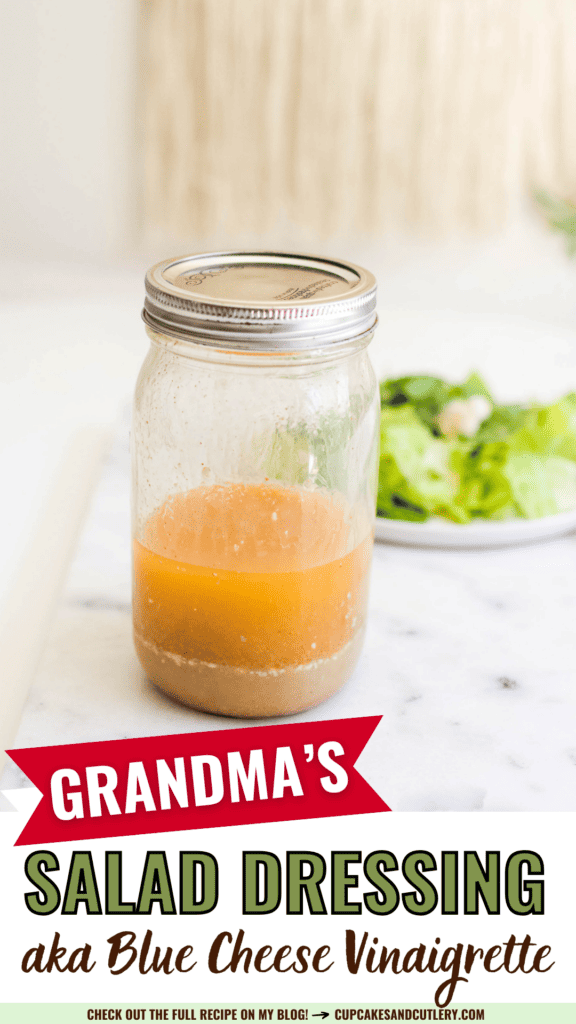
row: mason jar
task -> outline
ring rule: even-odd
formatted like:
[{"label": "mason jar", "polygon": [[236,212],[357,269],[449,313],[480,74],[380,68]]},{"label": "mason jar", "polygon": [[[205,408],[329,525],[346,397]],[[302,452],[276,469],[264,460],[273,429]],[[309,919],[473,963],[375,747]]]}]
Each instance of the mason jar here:
[{"label": "mason jar", "polygon": [[195,708],[225,716],[259,717],[296,713],[328,698],[348,680],[359,657],[365,628],[375,509],[379,423],[377,381],[366,349],[375,331],[376,282],[368,271],[342,260],[263,252],[226,252],[182,257],[158,263],[147,273],[144,318],[151,345],[137,382],[132,430],[133,498],[133,615],[136,652],[148,677],[171,696]]}]

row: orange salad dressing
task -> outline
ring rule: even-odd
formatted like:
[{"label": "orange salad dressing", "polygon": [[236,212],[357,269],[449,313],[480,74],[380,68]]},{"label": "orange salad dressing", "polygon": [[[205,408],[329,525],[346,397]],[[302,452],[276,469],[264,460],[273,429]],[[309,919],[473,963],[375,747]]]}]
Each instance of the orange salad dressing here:
[{"label": "orange salad dressing", "polygon": [[358,655],[365,614],[372,534],[367,526],[363,539],[352,541],[353,518],[344,503],[320,493],[271,485],[203,486],[171,498],[147,521],[141,542],[134,541],[134,623],[137,652],[150,678],[186,703],[222,714],[254,715],[287,713],[318,702],[345,682]]}]

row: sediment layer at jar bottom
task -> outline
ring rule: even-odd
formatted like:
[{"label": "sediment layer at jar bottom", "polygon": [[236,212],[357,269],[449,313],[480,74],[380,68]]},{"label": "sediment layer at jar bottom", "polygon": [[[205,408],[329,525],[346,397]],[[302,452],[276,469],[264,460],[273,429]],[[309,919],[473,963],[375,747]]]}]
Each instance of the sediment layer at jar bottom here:
[{"label": "sediment layer at jar bottom", "polygon": [[281,669],[255,670],[185,659],[177,655],[162,651],[135,633],[134,640],[139,659],[149,679],[172,697],[196,709],[210,713],[235,717],[271,717],[297,713],[320,703],[339,690],[348,680],[360,655],[363,641],[364,629],[360,629],[349,643],[332,657],[297,666],[289,666]]}]

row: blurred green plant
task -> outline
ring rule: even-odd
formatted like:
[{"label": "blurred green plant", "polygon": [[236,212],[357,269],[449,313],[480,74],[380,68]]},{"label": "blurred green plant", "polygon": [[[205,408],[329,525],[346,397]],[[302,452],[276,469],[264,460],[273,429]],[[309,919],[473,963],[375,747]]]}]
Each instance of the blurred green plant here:
[{"label": "blurred green plant", "polygon": [[552,196],[543,190],[537,190],[535,194],[535,199],[546,215],[550,228],[564,235],[567,251],[570,256],[576,255],[576,205],[569,201]]}]

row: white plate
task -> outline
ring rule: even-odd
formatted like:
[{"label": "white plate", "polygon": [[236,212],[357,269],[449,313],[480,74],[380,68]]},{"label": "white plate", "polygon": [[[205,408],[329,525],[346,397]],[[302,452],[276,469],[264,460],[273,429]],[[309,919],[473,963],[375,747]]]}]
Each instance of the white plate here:
[{"label": "white plate", "polygon": [[402,521],[376,517],[375,538],[386,543],[433,548],[487,548],[532,543],[564,535],[576,530],[576,510],[533,520],[477,521],[466,524],[456,524],[441,518],[433,518],[423,523]]}]

